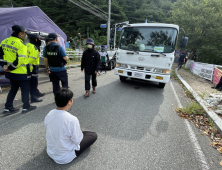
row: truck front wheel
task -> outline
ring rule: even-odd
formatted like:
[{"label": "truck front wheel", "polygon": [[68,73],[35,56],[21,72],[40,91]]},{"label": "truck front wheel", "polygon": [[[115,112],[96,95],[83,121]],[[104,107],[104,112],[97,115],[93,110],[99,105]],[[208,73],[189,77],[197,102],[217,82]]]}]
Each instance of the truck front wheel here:
[{"label": "truck front wheel", "polygon": [[165,83],[159,83],[159,88],[163,88],[162,89],[165,87]]},{"label": "truck front wheel", "polygon": [[123,82],[125,82],[127,78],[127,77],[122,76],[118,76],[120,77],[120,81]]}]

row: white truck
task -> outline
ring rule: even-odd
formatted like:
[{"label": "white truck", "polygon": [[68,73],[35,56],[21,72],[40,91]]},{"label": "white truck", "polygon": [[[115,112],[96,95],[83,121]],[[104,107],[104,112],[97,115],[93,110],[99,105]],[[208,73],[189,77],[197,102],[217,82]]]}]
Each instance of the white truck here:
[{"label": "white truck", "polygon": [[[145,80],[149,81],[158,82],[160,88],[164,88],[166,83],[168,83],[170,79],[171,68],[174,61],[174,54],[179,32],[179,26],[171,24],[151,23],[143,23],[139,24],[128,24],[123,26],[120,36],[119,45],[116,55],[116,66],[114,70],[114,74],[119,75],[121,81],[126,81],[127,78]],[[180,43],[185,43],[185,47],[189,38],[183,37]]]}]

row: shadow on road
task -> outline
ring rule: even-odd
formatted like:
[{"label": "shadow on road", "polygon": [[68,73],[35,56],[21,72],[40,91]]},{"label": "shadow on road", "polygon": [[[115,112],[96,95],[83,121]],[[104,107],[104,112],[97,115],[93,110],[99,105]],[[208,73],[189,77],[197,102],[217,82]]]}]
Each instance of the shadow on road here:
[{"label": "shadow on road", "polygon": [[[82,130],[95,131],[99,137],[97,142],[93,145],[103,142],[103,138],[99,136],[111,136],[113,138],[124,141],[135,141],[139,140],[148,133],[153,120],[159,113],[160,107],[163,102],[164,98],[163,94],[164,90],[157,88],[156,84],[152,83],[132,81],[127,81],[126,83],[122,83],[118,80],[106,85],[99,87],[96,94],[91,94],[89,98],[81,97],[74,99],[74,103],[69,112],[74,115],[79,119]],[[89,149],[69,164],[65,165],[59,165],[55,163],[48,157],[44,148],[46,146],[44,125],[43,122],[46,115],[49,111],[55,108],[55,104],[52,103],[44,107],[40,107],[36,110],[20,117],[18,119],[7,124],[0,130],[0,136],[5,136],[12,133],[20,134],[21,136],[24,131],[32,135],[29,140],[31,141],[27,143],[27,147],[22,145],[22,141],[14,141],[17,145],[22,146],[29,152],[34,147],[43,151],[38,155],[33,157],[27,162],[20,166],[18,169],[67,169],[78,162],[80,162],[88,156],[91,150]],[[168,126],[168,122],[161,122],[161,120],[157,126],[157,132],[162,133],[164,128],[167,132]],[[10,159],[15,159],[12,157],[21,156],[23,155],[13,155]],[[35,146],[31,145],[32,141],[35,141]],[[31,133],[33,130],[37,132],[36,134]],[[37,128],[35,128],[31,126],[36,126]],[[12,127],[11,124],[15,124]],[[18,149],[22,151],[22,148]],[[31,153],[25,153],[28,154],[33,154]]]}]

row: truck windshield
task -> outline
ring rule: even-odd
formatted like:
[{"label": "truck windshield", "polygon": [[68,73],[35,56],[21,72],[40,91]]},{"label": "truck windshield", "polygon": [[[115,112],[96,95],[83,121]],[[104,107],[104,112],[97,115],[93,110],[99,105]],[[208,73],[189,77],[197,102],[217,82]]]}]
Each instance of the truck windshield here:
[{"label": "truck windshield", "polygon": [[151,27],[124,27],[122,31],[120,37],[119,48],[125,50],[137,51],[150,52],[170,53],[174,51],[176,43],[177,37],[177,31],[175,28],[171,28]]}]

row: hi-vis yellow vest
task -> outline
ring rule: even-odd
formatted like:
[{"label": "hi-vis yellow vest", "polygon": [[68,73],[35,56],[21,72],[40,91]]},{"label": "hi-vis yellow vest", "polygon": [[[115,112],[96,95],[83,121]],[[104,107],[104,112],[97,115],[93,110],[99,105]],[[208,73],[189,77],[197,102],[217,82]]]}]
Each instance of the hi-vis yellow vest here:
[{"label": "hi-vis yellow vest", "polygon": [[40,61],[39,63],[39,52],[37,48],[35,47],[36,46],[30,43],[27,44],[28,56],[30,68],[31,73],[33,70],[33,65],[39,65]]},{"label": "hi-vis yellow vest", "polygon": [[[27,55],[27,46],[22,43],[24,42],[20,39],[16,37],[10,36],[12,37],[7,38],[1,42],[0,47],[2,47],[4,54],[3,58],[7,63],[8,67],[10,65],[15,68],[14,70],[10,71],[10,73],[19,74],[28,74],[27,71],[27,66],[29,63]],[[12,63],[16,60],[18,60],[18,64],[16,65],[15,65]]]}]

